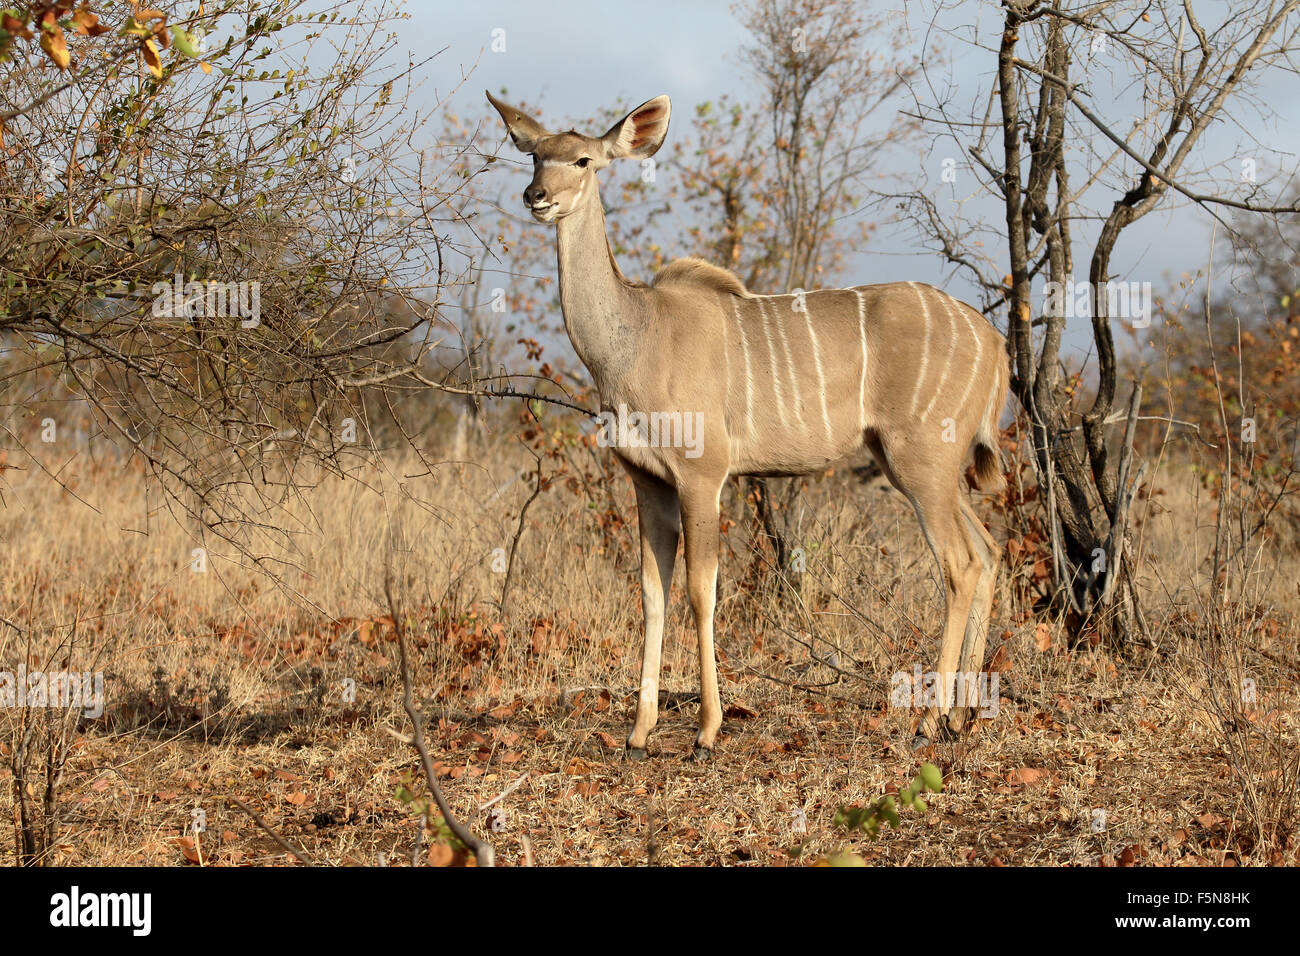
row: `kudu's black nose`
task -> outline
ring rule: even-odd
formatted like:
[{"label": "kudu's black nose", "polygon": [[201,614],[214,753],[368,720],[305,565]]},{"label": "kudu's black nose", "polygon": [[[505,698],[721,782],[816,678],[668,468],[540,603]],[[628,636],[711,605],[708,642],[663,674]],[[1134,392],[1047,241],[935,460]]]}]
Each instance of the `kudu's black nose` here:
[{"label": "kudu's black nose", "polygon": [[546,202],[547,198],[546,188],[539,186],[531,185],[523,192],[523,197],[526,205],[532,206]]}]

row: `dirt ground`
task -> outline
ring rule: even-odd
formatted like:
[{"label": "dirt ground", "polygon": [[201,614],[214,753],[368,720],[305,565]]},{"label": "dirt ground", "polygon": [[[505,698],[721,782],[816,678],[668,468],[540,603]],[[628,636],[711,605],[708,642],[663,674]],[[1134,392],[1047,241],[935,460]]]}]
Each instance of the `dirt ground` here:
[{"label": "dirt ground", "polygon": [[[891,704],[893,675],[931,666],[940,595],[901,496],[846,470],[810,483],[792,527],[811,558],[796,591],[754,576],[753,545],[740,524],[727,528],[717,624],[725,726],[712,762],[689,762],[697,709],[694,637],[677,574],[665,643],[662,712],[646,762],[625,763],[621,747],[632,717],[640,632],[634,513],[622,484],[606,503],[557,483],[525,515],[508,607],[498,607],[503,575],[492,567],[517,539],[519,509],[531,489],[506,466],[453,469],[418,484],[396,465],[350,481],[328,480],[275,516],[294,538],[248,539],[245,554],[206,538],[205,568],[195,570],[196,537],[129,470],[97,465],[58,488],[31,471],[5,474],[2,668],[59,665],[104,673],[106,712],[78,723],[59,788],[54,863],[92,865],[277,865],[294,862],[230,797],[240,798],[276,832],[319,862],[338,865],[464,864],[468,860],[398,792],[423,789],[397,675],[394,609],[409,633],[431,752],[453,810],[494,844],[501,865],[806,865],[848,848],[871,863],[962,865],[1290,865],[1300,861],[1286,830],[1261,831],[1258,811],[1294,798],[1297,639],[1293,572],[1270,570],[1249,613],[1250,653],[1236,656],[1258,694],[1225,716],[1200,627],[1207,614],[1196,579],[1205,548],[1190,483],[1172,475],[1162,507],[1146,509],[1150,641],[1123,651],[1087,641],[1070,648],[1057,624],[1016,607],[1016,575],[1033,574],[1010,561],[998,588],[987,665],[998,681],[996,711],[962,739],[911,752],[919,708]],[[944,790],[875,839],[834,826],[835,812],[907,786],[925,760],[942,769]],[[0,712],[0,810],[15,820],[14,754],[21,737],[21,711]],[[39,810],[46,781],[37,760],[24,780]],[[0,865],[16,864],[16,843],[2,840]],[[397,608],[384,598],[384,577],[393,577]]]}]

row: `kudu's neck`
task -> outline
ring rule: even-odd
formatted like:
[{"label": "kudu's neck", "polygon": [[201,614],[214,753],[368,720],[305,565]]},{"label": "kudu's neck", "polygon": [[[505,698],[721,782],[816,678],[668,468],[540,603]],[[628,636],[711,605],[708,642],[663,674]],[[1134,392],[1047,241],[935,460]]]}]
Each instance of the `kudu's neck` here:
[{"label": "kudu's neck", "polygon": [[602,393],[617,386],[624,372],[630,368],[646,321],[641,300],[648,290],[630,284],[618,268],[608,241],[603,207],[595,183],[576,210],[556,223],[558,271],[561,303],[567,332],[579,357],[590,371]]}]

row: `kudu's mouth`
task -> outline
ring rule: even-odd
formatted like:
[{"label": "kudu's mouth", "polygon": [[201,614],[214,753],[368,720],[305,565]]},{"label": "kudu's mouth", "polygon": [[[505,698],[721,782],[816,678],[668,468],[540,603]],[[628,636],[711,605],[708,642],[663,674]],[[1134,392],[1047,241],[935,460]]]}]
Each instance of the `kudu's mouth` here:
[{"label": "kudu's mouth", "polygon": [[545,222],[552,220],[558,207],[558,202],[531,204],[527,206],[536,221]]}]

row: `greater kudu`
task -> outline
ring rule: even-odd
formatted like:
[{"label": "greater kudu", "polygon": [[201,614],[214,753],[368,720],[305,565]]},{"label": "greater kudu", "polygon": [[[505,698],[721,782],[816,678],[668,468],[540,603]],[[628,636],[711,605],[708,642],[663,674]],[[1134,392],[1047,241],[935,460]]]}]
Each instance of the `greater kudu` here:
[{"label": "greater kudu", "polygon": [[639,699],[626,755],[641,759],[656,719],[664,613],[679,541],[684,530],[687,583],[699,637],[701,704],[695,757],[709,757],[722,721],[714,652],[713,624],[718,557],[720,492],[730,475],[796,475],[814,472],[866,445],[892,484],[909,499],[943,575],[946,611],[938,664],[940,706],[928,709],[917,732],[922,743],[945,730],[960,731],[973,708],[955,705],[954,682],[981,669],[999,550],[960,489],[966,456],[973,443],[976,486],[996,491],[1003,483],[996,440],[1009,377],[1004,339],[978,311],[931,286],[909,281],[770,297],[751,293],[734,274],[697,258],[678,259],[662,267],[650,285],[628,280],[613,259],[595,173],[617,158],[650,158],[664,142],[670,114],[669,98],[661,96],[642,104],[597,139],[570,131],[557,133],[488,94],[517,148],[533,157],[534,175],[522,198],[536,220],[556,225],[560,298],[566,327],[576,353],[594,377],[603,409],[636,410],[674,423],[702,414],[703,440],[692,449],[675,442],[649,441],[643,427],[615,449],[634,482],[639,512],[644,638]]}]

